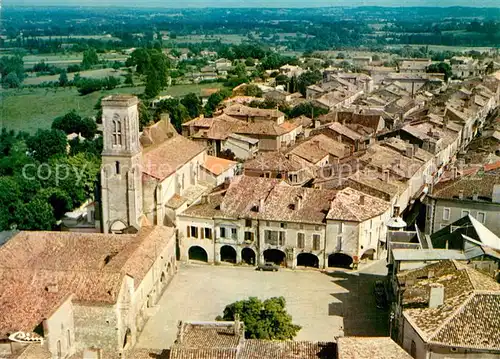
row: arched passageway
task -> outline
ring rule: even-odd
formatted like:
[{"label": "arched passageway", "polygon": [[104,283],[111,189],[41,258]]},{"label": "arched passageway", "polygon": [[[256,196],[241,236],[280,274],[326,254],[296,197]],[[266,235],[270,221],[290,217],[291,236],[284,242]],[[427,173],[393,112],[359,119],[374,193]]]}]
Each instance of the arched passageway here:
[{"label": "arched passageway", "polygon": [[360,259],[362,260],[364,259],[368,259],[373,260],[375,256],[375,249],[368,249],[368,250],[364,252]]},{"label": "arched passageway", "polygon": [[225,245],[221,247],[220,252],[220,260],[223,262],[236,263],[236,251],[233,247],[226,245]]},{"label": "arched passageway", "polygon": [[349,268],[353,262],[353,258],[348,255],[341,253],[334,253],[329,255],[328,260],[328,267],[336,267]]},{"label": "arched passageway", "polygon": [[268,249],[263,252],[265,262],[272,262],[278,265],[285,265],[285,261],[286,255],[283,251],[276,249]]},{"label": "arched passageway", "polygon": [[188,256],[189,260],[195,260],[199,261],[208,262],[208,257],[207,253],[202,247],[198,246],[193,246],[189,248]]},{"label": "arched passageway", "polygon": [[256,263],[256,255],[253,249],[249,248],[243,248],[241,253],[242,261],[247,264],[251,265],[255,265]]},{"label": "arched passageway", "polygon": [[319,268],[319,258],[315,255],[311,253],[300,253],[297,257],[297,266],[301,266]]}]

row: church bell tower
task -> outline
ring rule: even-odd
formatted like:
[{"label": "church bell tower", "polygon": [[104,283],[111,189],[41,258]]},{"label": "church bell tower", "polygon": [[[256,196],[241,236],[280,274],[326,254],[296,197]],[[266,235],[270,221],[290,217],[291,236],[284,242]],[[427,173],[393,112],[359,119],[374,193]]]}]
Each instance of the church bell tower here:
[{"label": "church bell tower", "polygon": [[103,144],[101,178],[101,192],[103,229],[104,233],[119,233],[131,226],[139,229],[142,212],[142,194],[141,147],[139,141],[139,126],[138,103],[137,97],[128,95],[114,95],[102,99]]}]

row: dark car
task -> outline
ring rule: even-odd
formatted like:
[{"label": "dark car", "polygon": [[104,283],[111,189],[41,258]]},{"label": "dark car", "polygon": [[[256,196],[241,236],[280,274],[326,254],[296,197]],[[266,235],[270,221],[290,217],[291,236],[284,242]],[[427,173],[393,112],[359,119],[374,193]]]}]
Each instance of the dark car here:
[{"label": "dark car", "polygon": [[262,271],[278,271],[279,269],[279,268],[275,263],[271,262],[267,262],[263,264],[260,264],[257,268],[257,270]]},{"label": "dark car", "polygon": [[386,307],[387,298],[386,294],[386,290],[384,282],[378,279],[375,283],[374,287],[374,291],[376,306],[378,309],[382,309]]}]

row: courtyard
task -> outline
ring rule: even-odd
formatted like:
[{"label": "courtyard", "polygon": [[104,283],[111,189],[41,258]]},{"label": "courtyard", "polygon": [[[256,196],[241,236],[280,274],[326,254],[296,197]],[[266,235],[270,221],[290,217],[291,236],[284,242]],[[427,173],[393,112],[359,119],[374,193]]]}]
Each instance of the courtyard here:
[{"label": "courtyard", "polygon": [[150,318],[138,340],[138,347],[159,349],[171,347],[176,337],[178,320],[203,321],[213,321],[217,315],[221,315],[226,304],[253,296],[263,299],[275,296],[285,296],[288,312],[293,316],[293,322],[303,327],[294,340],[329,341],[340,335],[381,336],[388,334],[387,321],[387,312],[376,308],[373,292],[373,286],[376,280],[382,279],[385,272],[385,263],[379,262],[358,273],[336,271],[325,273],[314,270],[282,270],[278,272],[260,272],[251,267],[218,266],[191,264],[182,264],[177,274],[153,310]]}]

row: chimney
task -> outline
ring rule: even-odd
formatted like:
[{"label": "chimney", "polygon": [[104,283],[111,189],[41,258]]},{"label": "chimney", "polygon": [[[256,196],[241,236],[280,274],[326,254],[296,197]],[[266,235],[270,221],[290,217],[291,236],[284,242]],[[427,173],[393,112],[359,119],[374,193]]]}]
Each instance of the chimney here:
[{"label": "chimney", "polygon": [[170,123],[170,115],[167,113],[161,113],[160,116],[160,120],[166,122],[166,123]]},{"label": "chimney", "polygon": [[260,198],[259,202],[259,206],[258,211],[262,213],[263,211],[264,213],[265,200],[264,198]]},{"label": "chimney", "polygon": [[362,205],[362,207],[365,203],[365,196],[363,193],[361,196],[360,194],[359,201],[359,205]]},{"label": "chimney", "polygon": [[413,146],[410,146],[406,147],[406,156],[410,158],[413,158],[414,156],[414,148]]},{"label": "chimney", "polygon": [[322,123],[318,120],[315,120],[314,123],[314,128],[319,128],[321,124]]},{"label": "chimney", "polygon": [[500,203],[500,184],[495,184],[493,188],[492,197],[492,202],[495,203]]},{"label": "chimney", "polygon": [[419,148],[419,145],[415,143],[414,145],[413,143],[414,153],[415,154],[416,154]]},{"label": "chimney", "polygon": [[302,209],[303,197],[300,195],[298,195],[295,199],[294,209],[297,210],[298,210]]},{"label": "chimney", "polygon": [[460,190],[459,193],[459,199],[462,200],[464,199],[464,190]]},{"label": "chimney", "polygon": [[383,175],[384,182],[389,182],[389,172],[388,170],[384,170]]},{"label": "chimney", "polygon": [[206,195],[202,195],[201,200],[201,204],[208,204],[209,202],[209,200],[208,195],[204,194]]},{"label": "chimney", "polygon": [[430,285],[429,306],[429,308],[436,308],[440,306],[444,303],[444,286],[438,283],[434,283]]},{"label": "chimney", "polygon": [[56,284],[49,284],[48,286],[47,284],[46,290],[47,292],[52,293],[58,293],[58,285]]},{"label": "chimney", "polygon": [[235,314],[234,329],[234,335],[236,336],[240,335],[241,327],[242,329],[241,323],[239,318],[239,314]]},{"label": "chimney", "polygon": [[176,342],[177,344],[181,344],[183,341],[184,332],[184,328],[183,321],[179,321],[177,327],[178,325],[178,332]]}]

